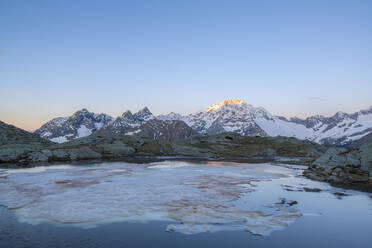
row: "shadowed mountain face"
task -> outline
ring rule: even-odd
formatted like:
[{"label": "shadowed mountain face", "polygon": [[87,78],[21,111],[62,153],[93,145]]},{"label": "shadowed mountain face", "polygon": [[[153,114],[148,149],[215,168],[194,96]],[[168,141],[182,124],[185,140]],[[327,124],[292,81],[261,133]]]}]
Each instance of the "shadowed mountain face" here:
[{"label": "shadowed mountain face", "polygon": [[[250,105],[241,100],[225,100],[202,111],[186,115],[181,115],[173,112],[167,115],[154,116],[147,107],[133,114],[127,111],[115,119],[104,114],[97,115],[84,110],[76,112],[73,116],[65,118],[56,118],[41,127],[36,133],[53,141],[63,142],[92,134],[99,135],[130,135],[145,134],[149,137],[157,137],[161,140],[168,140],[164,136],[175,137],[184,137],[184,125],[178,124],[180,134],[175,134],[177,128],[162,121],[174,121],[183,122],[199,134],[217,134],[227,132],[234,132],[244,136],[284,136],[313,141],[321,144],[336,145],[360,145],[369,141],[372,133],[372,107],[353,114],[338,112],[333,117],[315,116],[304,119],[294,117],[289,119],[272,115],[263,108]],[[156,127],[142,126],[152,120],[159,120],[150,125],[163,126],[163,136],[156,135]],[[168,125],[170,129],[164,129]],[[173,134],[165,134],[166,131]]]},{"label": "shadowed mountain face", "polygon": [[30,152],[54,144],[50,141],[42,138],[39,135],[31,133],[0,121],[0,162],[21,162],[24,157]]},{"label": "shadowed mountain face", "polygon": [[153,119],[149,121],[140,127],[138,132],[136,135],[150,138],[150,139],[162,141],[167,141],[169,142],[181,140],[188,138],[197,134],[197,132],[190,127],[183,121],[175,120],[162,121],[162,120]]},{"label": "shadowed mountain face", "polygon": [[28,146],[35,145],[46,145],[51,144],[53,143],[49,141],[40,137],[39,135],[31,133],[11,125],[9,125],[5,123],[0,121],[0,146],[19,145],[24,145]]}]

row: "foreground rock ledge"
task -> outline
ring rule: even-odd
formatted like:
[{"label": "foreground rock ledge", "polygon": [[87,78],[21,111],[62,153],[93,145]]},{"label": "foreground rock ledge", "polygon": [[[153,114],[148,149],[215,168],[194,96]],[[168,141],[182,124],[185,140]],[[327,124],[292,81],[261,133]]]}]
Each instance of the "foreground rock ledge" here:
[{"label": "foreground rock ledge", "polygon": [[358,148],[330,148],[321,156],[310,165],[308,169],[304,171],[303,175],[311,179],[315,180],[328,182],[333,185],[342,187],[355,189],[372,192],[372,143]]}]

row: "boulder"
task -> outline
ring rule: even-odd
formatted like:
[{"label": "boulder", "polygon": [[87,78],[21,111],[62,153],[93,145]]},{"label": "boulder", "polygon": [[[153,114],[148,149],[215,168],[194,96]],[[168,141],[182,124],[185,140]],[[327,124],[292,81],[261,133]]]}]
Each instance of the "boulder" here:
[{"label": "boulder", "polygon": [[338,155],[344,153],[348,150],[344,148],[339,148],[333,147],[331,148],[330,148],[321,156],[315,161],[314,160],[313,164],[316,165],[323,167],[332,167],[336,166],[340,164],[344,164],[346,158],[343,156]]}]

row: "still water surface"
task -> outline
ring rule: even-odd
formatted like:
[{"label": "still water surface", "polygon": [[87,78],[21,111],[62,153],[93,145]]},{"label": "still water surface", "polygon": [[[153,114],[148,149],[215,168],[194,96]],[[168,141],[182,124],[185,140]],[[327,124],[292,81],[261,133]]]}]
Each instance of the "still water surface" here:
[{"label": "still water surface", "polygon": [[17,170],[0,170],[0,247],[201,247],[369,247],[371,243],[372,227],[372,194],[335,188],[323,183],[309,180],[301,176],[302,166],[216,162],[192,162],[167,161],[147,164],[133,164],[121,162],[79,166],[64,165]]}]

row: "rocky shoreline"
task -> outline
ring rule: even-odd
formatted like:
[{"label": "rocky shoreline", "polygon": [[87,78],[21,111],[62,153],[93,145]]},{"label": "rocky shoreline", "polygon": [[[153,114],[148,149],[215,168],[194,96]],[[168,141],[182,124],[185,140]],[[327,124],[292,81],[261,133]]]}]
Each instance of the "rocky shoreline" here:
[{"label": "rocky shoreline", "polygon": [[148,137],[128,135],[93,135],[59,144],[48,141],[35,135],[8,125],[4,125],[0,142],[0,168],[21,168],[58,163],[77,163],[93,161],[136,161],[153,162],[168,159],[224,161],[259,163],[268,162],[307,165],[308,169],[304,171],[303,175],[311,179],[330,183],[337,186],[359,189],[365,191],[372,191],[372,144],[368,144],[358,148],[343,148],[320,145],[309,141],[288,137],[258,137],[242,136],[236,133],[224,133],[212,135],[195,135],[185,139],[173,141],[165,141],[155,140]]},{"label": "rocky shoreline", "polygon": [[335,186],[339,187],[355,189],[372,192],[372,144],[368,144],[358,148],[347,148],[333,147],[329,149],[321,156],[310,165],[308,169],[304,171],[303,175],[311,179],[321,181],[327,182]]}]

